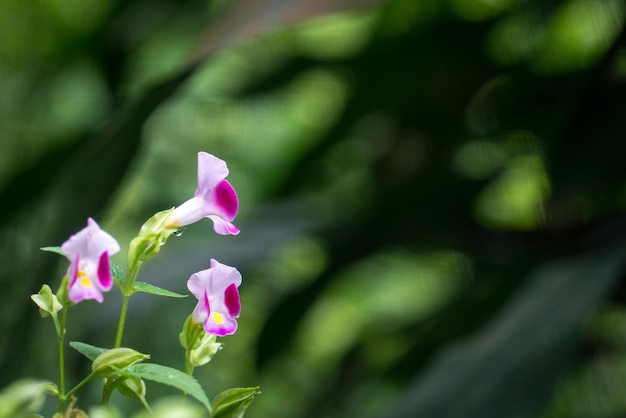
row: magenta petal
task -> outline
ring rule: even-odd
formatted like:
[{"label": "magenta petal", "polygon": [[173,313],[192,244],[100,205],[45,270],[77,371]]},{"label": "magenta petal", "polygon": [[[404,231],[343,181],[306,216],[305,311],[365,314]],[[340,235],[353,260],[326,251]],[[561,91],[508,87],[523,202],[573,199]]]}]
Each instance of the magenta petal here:
[{"label": "magenta petal", "polygon": [[206,332],[214,335],[221,336],[231,335],[235,333],[237,329],[237,321],[230,319],[219,325],[214,322],[212,317],[210,315],[209,318],[204,322],[203,326]]},{"label": "magenta petal", "polygon": [[240,314],[241,310],[240,298],[238,290],[234,283],[229,285],[226,289],[224,293],[224,303],[231,317],[236,317]]},{"label": "magenta petal", "polygon": [[231,221],[236,217],[239,205],[238,197],[233,187],[227,180],[222,180],[216,187],[214,192],[215,194],[215,203],[222,213],[222,215],[226,220]]},{"label": "magenta petal", "polygon": [[110,264],[109,256],[107,250],[101,254],[99,261],[98,268],[98,272],[97,272],[100,285],[103,290],[107,291],[111,289],[113,283]]},{"label": "magenta petal", "polygon": [[204,291],[203,306],[204,304],[203,309],[206,313],[207,316],[210,315],[211,311],[209,299],[207,291],[206,290]]},{"label": "magenta petal", "polygon": [[78,276],[79,266],[80,256],[81,255],[77,254],[76,255],[74,262],[70,264],[70,266],[68,269],[68,278],[69,282],[68,285],[71,286],[74,284]]}]

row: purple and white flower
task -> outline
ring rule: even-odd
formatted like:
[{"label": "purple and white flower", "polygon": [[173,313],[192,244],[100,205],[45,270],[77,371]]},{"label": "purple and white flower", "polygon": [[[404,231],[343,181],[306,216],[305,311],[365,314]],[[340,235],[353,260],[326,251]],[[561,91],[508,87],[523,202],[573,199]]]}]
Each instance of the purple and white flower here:
[{"label": "purple and white flower", "polygon": [[174,209],[168,222],[168,227],[182,227],[194,223],[203,218],[210,218],[213,222],[215,232],[222,235],[239,234],[239,229],[231,223],[237,215],[239,204],[237,195],[231,184],[225,179],[229,172],[226,163],[222,160],[205,152],[198,152],[198,185],[193,197]]},{"label": "purple and white flower", "polygon": [[110,256],[118,252],[120,248],[118,242],[109,234],[101,229],[94,219],[89,218],[86,228],[71,236],[60,248],[71,263],[67,271],[68,283],[68,296],[71,301],[76,303],[88,299],[94,299],[100,303],[104,300],[102,293],[111,289],[113,281],[110,263]]},{"label": "purple and white flower", "polygon": [[237,329],[237,323],[236,319],[239,315],[241,310],[240,298],[238,288],[242,281],[242,277],[238,270],[233,267],[222,264],[211,258],[211,268],[193,274],[188,281],[188,289],[199,300],[192,314],[192,318],[194,322],[202,324],[205,331],[210,334],[221,336],[234,334]]}]

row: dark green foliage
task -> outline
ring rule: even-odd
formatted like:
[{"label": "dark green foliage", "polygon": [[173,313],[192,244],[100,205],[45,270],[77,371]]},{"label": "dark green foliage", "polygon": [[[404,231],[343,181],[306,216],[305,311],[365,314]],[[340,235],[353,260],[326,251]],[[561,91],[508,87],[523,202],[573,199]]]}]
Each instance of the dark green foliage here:
[{"label": "dark green foliage", "polygon": [[[220,253],[203,241],[210,229],[206,224],[196,247],[175,247],[194,232],[167,242],[174,248],[151,273],[168,277],[163,287],[182,293],[192,266],[206,264],[214,251],[229,258],[244,274],[241,330],[257,326],[242,340],[226,340],[228,349],[245,341],[248,358],[232,360],[231,367],[255,367],[236,376],[247,380],[229,386],[261,386],[264,392],[245,415],[254,418],[257,402],[285,398],[279,406],[259,405],[259,411],[280,412],[285,416],[478,417],[570,417],[576,402],[592,404],[599,397],[598,380],[607,377],[609,387],[619,388],[619,377],[605,370],[621,367],[626,351],[616,337],[623,324],[598,326],[607,311],[624,320],[624,251],[626,194],[626,86],[624,10],[618,1],[573,0],[504,2],[394,0],[373,8],[362,46],[349,53],[310,52],[296,29],[275,34],[237,51],[224,82],[202,87],[203,71],[219,66],[218,50],[256,34],[335,9],[325,2],[225,1],[222,15],[206,13],[205,5],[187,1],[181,10],[162,0],[149,7],[142,2],[117,3],[89,37],[78,37],[59,48],[58,63],[86,53],[98,64],[115,108],[92,127],[50,144],[42,139],[38,155],[4,173],[1,188],[0,330],[6,337],[0,343],[0,387],[22,376],[24,346],[35,346],[32,331],[39,317],[27,297],[54,277],[54,258],[33,250],[48,245],[59,245],[89,217],[119,211],[119,192],[126,190],[135,228],[155,212],[177,205],[163,178],[182,188],[196,180],[179,174],[196,156],[175,159],[176,150],[200,149],[222,155],[228,162],[235,187],[242,186],[241,235]],[[376,273],[392,287],[396,282],[381,274],[396,267],[399,260],[418,260],[403,284],[424,281],[424,267],[438,251],[452,251],[467,262],[450,267],[456,288],[429,309],[403,316],[374,304],[349,305],[370,295],[360,289],[377,289]],[[138,55],[132,40],[162,32],[162,40],[175,40],[165,14],[181,18],[194,47],[193,60],[182,59],[131,99],[125,95],[124,72]],[[323,262],[285,257],[308,273],[285,287],[261,266],[272,263],[273,251],[304,233],[322,248]],[[312,122],[306,120],[325,91],[297,90],[308,76],[335,83],[333,112]],[[162,155],[153,150],[159,117],[183,102],[188,119],[177,120]],[[142,164],[156,166],[153,191],[132,200],[126,182]],[[181,325],[187,313],[159,312],[146,303],[133,319],[163,326],[177,314]],[[305,340],[318,328],[340,339],[322,360],[311,360],[320,341]],[[598,417],[624,416],[626,406],[608,394]],[[295,131],[280,147],[265,139],[263,124],[282,124],[275,136]],[[206,138],[189,145],[188,130],[202,130],[194,117],[203,120]],[[308,96],[303,115],[290,113],[299,93]],[[415,295],[415,306],[436,298],[436,291]],[[275,106],[279,116],[265,123],[266,114],[253,112]],[[337,1],[341,10],[377,2]],[[86,337],[98,338],[111,330],[95,327]],[[228,377],[215,383],[206,393],[217,393]],[[37,78],[51,77],[54,70],[46,67]],[[233,146],[233,130],[246,137]],[[208,368],[228,359],[220,353]],[[251,121],[229,120],[254,113]],[[154,22],[138,28],[127,22]],[[76,373],[86,365],[73,361]],[[267,148],[281,152],[256,155]],[[142,344],[150,334],[135,336]],[[165,353],[172,360],[181,353]]]}]

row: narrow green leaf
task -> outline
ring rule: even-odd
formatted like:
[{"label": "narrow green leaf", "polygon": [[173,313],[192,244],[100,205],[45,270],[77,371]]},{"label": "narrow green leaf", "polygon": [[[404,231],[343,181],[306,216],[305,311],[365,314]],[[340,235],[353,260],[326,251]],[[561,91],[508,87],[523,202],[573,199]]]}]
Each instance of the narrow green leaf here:
[{"label": "narrow green leaf", "polygon": [[98,356],[107,351],[107,349],[94,346],[85,343],[73,341],[68,344],[76,350],[92,361],[94,361]]},{"label": "narrow green leaf", "polygon": [[251,387],[249,388],[234,388],[223,391],[214,398],[213,403],[215,408],[210,418],[242,418],[255,396],[261,393],[260,388],[258,387]]},{"label": "narrow green leaf", "polygon": [[211,406],[207,396],[200,385],[195,378],[176,369],[157,364],[143,363],[134,365],[128,369],[128,371],[141,377],[142,379],[149,380],[168,385],[176,388],[195,398],[205,406],[209,410],[211,410]]},{"label": "narrow green leaf", "polygon": [[125,276],[125,273],[123,269],[118,265],[112,262],[110,263],[112,275],[114,279],[122,280]]},{"label": "narrow green leaf", "polygon": [[64,252],[62,251],[61,247],[55,246],[46,246],[48,247],[43,247],[39,249],[43,251],[55,253],[60,255],[65,256]]},{"label": "narrow green leaf", "polygon": [[184,295],[164,289],[158,287],[147,283],[137,281],[134,284],[134,292],[142,292],[162,296],[178,298],[183,298],[188,296]]}]

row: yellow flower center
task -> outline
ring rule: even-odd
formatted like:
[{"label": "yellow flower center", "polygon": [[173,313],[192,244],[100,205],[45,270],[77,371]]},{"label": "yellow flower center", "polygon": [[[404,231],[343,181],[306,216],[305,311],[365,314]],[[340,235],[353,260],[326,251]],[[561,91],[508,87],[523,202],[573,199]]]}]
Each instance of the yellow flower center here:
[{"label": "yellow flower center", "polygon": [[214,320],[217,325],[220,325],[224,323],[224,319],[222,315],[220,313],[216,312],[211,312],[211,316],[212,315]]},{"label": "yellow flower center", "polygon": [[92,281],[88,278],[86,273],[83,271],[79,271],[78,273],[78,277],[80,280],[81,285],[84,287],[91,287],[92,285]]}]

